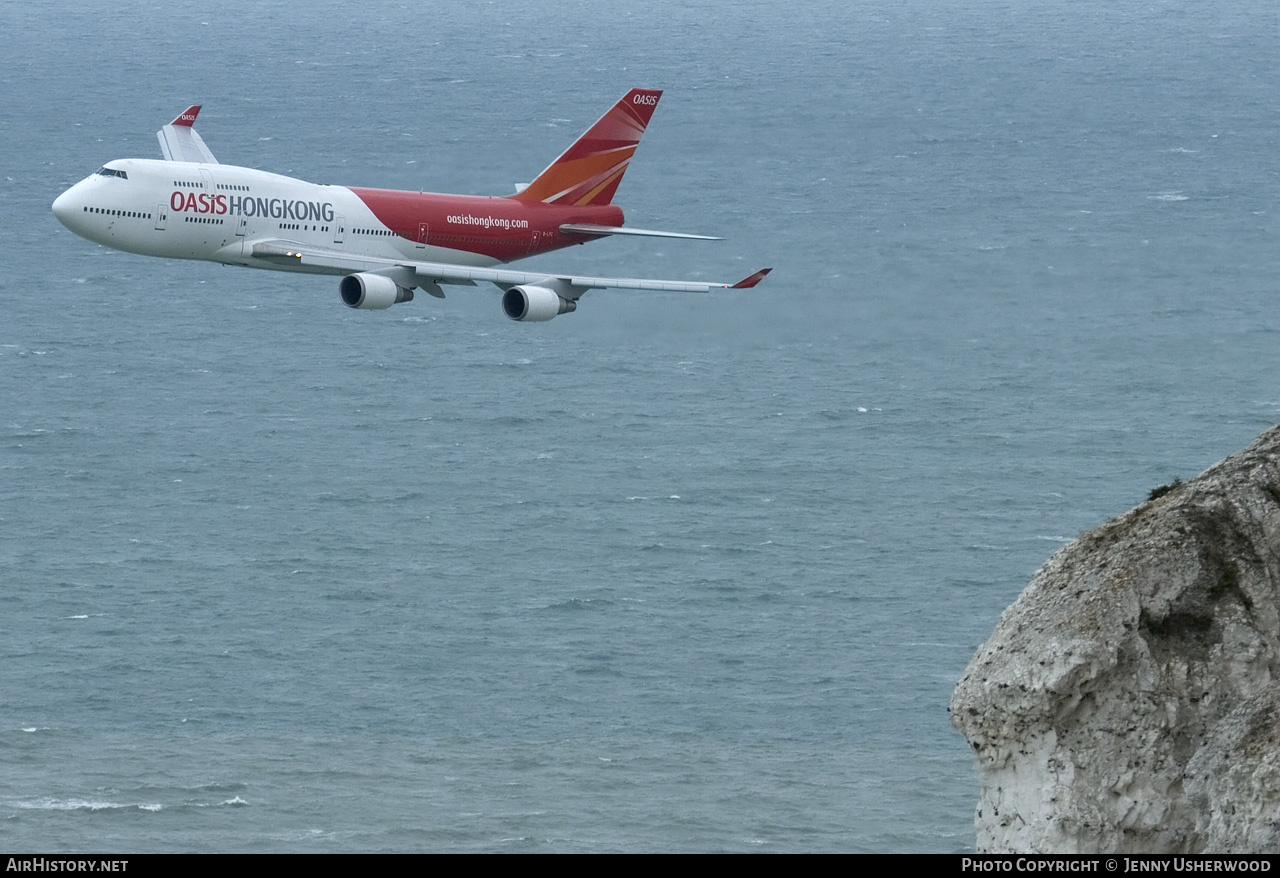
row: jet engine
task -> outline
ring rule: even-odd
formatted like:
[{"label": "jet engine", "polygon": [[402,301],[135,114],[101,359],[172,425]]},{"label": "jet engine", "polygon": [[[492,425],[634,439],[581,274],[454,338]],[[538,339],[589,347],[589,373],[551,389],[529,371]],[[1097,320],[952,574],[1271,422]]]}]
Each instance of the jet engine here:
[{"label": "jet engine", "polygon": [[397,284],[392,279],[379,274],[367,273],[356,273],[343,278],[340,283],[340,292],[342,300],[348,307],[359,309],[385,309],[395,304],[413,300],[413,291]]},{"label": "jet engine", "polygon": [[502,295],[502,304],[505,314],[511,319],[517,321],[540,322],[550,320],[557,315],[574,311],[577,304],[575,300],[563,298],[554,290],[544,287],[528,285],[511,287]]}]

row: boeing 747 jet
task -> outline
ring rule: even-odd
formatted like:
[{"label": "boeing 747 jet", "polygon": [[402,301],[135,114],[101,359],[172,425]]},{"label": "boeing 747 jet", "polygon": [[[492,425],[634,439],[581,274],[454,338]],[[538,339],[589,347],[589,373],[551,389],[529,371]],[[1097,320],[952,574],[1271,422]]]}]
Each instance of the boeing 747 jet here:
[{"label": "boeing 747 jet", "polygon": [[490,282],[501,288],[504,314],[516,321],[545,321],[574,310],[583,292],[595,288],[704,292],[714,289],[754,287],[771,269],[764,269],[734,284],[582,276],[498,268],[504,263],[617,234],[702,239],[706,236],[623,227],[623,211],[611,201],[659,100],[662,91],[634,88],[533,181],[509,197],[466,196],[321,185],[262,171],[218,163],[193,126],[201,106],[191,106],[157,133],[164,159],[113,160],[57,197],[52,210],[62,224],[85,239],[119,250],[158,257],[192,259],[267,269],[342,276],[338,287],[343,303],[355,309],[381,309],[412,300],[415,288],[443,299],[443,286]]}]

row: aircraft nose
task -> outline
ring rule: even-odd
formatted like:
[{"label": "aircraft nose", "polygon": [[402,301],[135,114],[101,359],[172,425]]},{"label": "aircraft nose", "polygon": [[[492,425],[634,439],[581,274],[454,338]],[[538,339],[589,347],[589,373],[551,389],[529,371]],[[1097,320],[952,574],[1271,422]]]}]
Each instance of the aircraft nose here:
[{"label": "aircraft nose", "polygon": [[78,200],[73,193],[76,187],[72,187],[56,198],[52,206],[52,210],[55,216],[64,226],[71,228],[72,216],[78,212]]}]

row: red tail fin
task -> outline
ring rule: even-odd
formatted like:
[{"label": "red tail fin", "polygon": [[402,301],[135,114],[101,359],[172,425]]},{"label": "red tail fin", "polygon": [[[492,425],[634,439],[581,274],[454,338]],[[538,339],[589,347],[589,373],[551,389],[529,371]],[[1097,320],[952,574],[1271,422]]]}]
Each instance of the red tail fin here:
[{"label": "red tail fin", "polygon": [[662,94],[661,90],[633,89],[521,192],[514,197],[519,201],[581,205],[600,205],[609,204]]}]

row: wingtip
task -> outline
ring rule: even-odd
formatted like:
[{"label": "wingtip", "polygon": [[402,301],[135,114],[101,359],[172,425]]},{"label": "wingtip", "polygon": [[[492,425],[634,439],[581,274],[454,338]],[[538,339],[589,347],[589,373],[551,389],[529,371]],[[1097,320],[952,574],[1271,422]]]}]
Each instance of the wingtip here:
[{"label": "wingtip", "polygon": [[772,268],[765,268],[755,273],[729,288],[738,289],[752,288],[761,282],[772,270]]},{"label": "wingtip", "polygon": [[176,126],[190,127],[194,125],[197,116],[201,109],[201,105],[192,105],[172,121],[170,124]]}]

